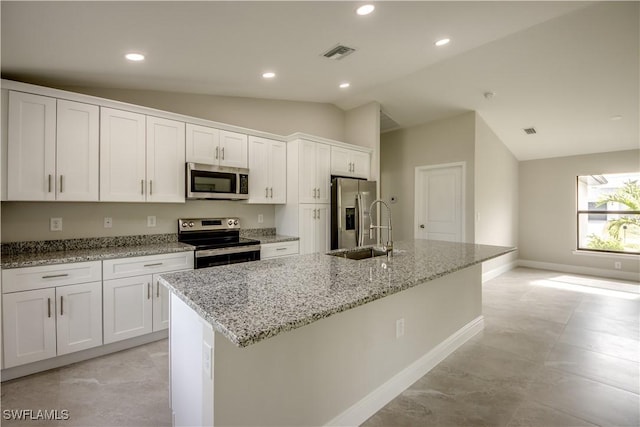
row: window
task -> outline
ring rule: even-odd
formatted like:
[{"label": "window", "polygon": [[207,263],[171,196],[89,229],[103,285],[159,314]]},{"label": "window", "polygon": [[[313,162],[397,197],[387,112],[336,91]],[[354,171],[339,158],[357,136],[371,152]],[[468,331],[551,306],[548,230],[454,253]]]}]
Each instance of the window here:
[{"label": "window", "polygon": [[577,176],[577,224],[578,230],[577,249],[582,250],[621,253],[640,254],[640,173]]}]

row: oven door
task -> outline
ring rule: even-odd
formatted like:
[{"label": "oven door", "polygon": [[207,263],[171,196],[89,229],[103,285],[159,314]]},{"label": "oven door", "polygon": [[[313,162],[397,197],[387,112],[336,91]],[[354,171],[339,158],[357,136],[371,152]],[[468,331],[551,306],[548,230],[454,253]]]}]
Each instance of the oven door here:
[{"label": "oven door", "polygon": [[261,260],[260,259],[260,245],[251,245],[253,246],[233,247],[218,249],[204,250],[195,252],[195,269],[224,265]]},{"label": "oven door", "polygon": [[187,199],[248,199],[248,170],[244,169],[187,163]]}]

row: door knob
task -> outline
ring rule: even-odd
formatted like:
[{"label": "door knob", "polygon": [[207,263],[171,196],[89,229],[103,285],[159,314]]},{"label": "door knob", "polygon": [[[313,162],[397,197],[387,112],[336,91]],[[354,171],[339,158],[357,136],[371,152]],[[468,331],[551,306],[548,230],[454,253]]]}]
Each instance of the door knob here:
[{"label": "door knob", "polygon": [[425,228],[425,225],[423,224],[422,223],[419,227],[423,229]]}]

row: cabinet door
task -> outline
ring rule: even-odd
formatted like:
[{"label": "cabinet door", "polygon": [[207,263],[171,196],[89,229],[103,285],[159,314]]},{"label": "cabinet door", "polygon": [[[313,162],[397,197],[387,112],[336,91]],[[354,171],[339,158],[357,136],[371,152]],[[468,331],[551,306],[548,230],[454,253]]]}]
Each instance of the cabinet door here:
[{"label": "cabinet door", "polygon": [[331,194],[330,193],[331,176],[330,163],[331,163],[330,146],[325,144],[316,144],[316,185],[318,189],[318,195],[316,199],[316,203],[330,203]]},{"label": "cabinet door", "polygon": [[146,170],[146,177],[147,193],[146,200],[150,202],[164,202],[185,203],[185,124],[182,122],[147,116]]},{"label": "cabinet door", "polygon": [[7,200],[55,200],[55,162],[56,100],[53,98],[11,91],[9,95],[7,173]]},{"label": "cabinet door", "polygon": [[268,190],[270,185],[269,172],[269,161],[268,161],[270,141],[266,139],[257,137],[251,137],[249,141],[249,167],[250,171],[249,184],[249,198],[248,203],[269,203],[269,194]]},{"label": "cabinet door", "polygon": [[301,140],[299,144],[298,174],[299,198],[299,203],[316,203],[318,188],[316,184],[316,143],[309,141]]},{"label": "cabinet door", "polygon": [[325,253],[330,250],[330,205],[316,205],[315,241],[315,252]]},{"label": "cabinet door", "polygon": [[347,176],[351,176],[352,172],[350,153],[350,150],[344,149],[346,148],[331,146],[331,173],[335,175]]},{"label": "cabinet door", "polygon": [[99,201],[99,106],[63,100],[57,100],[56,164],[56,199],[63,201]]},{"label": "cabinet door", "polygon": [[316,218],[316,205],[312,204],[306,204],[302,205],[299,205],[299,254],[306,254],[316,252],[315,237],[315,229],[317,221]]},{"label": "cabinet door", "polygon": [[220,142],[219,165],[224,166],[242,168],[248,168],[248,139],[247,135],[237,133],[228,131],[220,131]]},{"label": "cabinet door", "polygon": [[146,334],[152,333],[152,275],[133,277],[103,281],[104,342],[105,344]]},{"label": "cabinet door", "polygon": [[214,165],[218,165],[219,143],[219,135],[220,131],[217,129],[190,124],[186,124],[186,162]]},{"label": "cabinet door", "polygon": [[165,286],[160,283],[159,279],[159,275],[153,275],[153,290],[152,288],[153,296],[153,332],[169,328],[169,302],[170,292]]},{"label": "cabinet door", "polygon": [[8,368],[49,358],[56,356],[56,329],[55,306],[55,288],[2,294],[4,367]]},{"label": "cabinet door", "polygon": [[351,155],[352,171],[352,175],[356,177],[368,179],[370,178],[370,169],[371,167],[370,154],[365,152],[357,151],[353,151]]},{"label": "cabinet door", "polygon": [[287,200],[286,175],[287,171],[287,164],[286,144],[283,142],[275,141],[271,141],[269,157],[270,185],[271,189],[270,194],[270,202],[276,204],[285,204]]},{"label": "cabinet door", "polygon": [[57,354],[61,355],[102,345],[102,281],[82,284],[65,286],[56,288],[57,348]]},{"label": "cabinet door", "polygon": [[145,202],[145,116],[140,114],[107,108],[101,108],[100,137],[100,201]]}]

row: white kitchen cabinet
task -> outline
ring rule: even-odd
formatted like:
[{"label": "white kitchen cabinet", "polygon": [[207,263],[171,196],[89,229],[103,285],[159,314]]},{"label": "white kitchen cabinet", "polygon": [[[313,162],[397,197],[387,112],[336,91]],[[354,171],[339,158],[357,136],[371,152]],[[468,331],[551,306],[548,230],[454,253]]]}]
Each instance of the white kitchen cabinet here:
[{"label": "white kitchen cabinet", "polygon": [[370,156],[368,152],[359,151],[337,146],[331,146],[331,174],[350,177],[369,179],[370,175]]},{"label": "white kitchen cabinet", "polygon": [[182,122],[147,116],[146,123],[147,128],[146,143],[146,202],[164,202],[185,203],[185,124]]},{"label": "white kitchen cabinet", "polygon": [[98,133],[99,111],[98,106],[19,92],[10,91],[9,96],[7,198],[11,200],[54,201],[97,201],[99,194],[99,171],[98,167],[99,151],[99,137]]},{"label": "white kitchen cabinet", "polygon": [[299,203],[330,203],[330,182],[331,178],[330,163],[330,146],[326,144],[305,140],[301,140],[299,144],[299,175],[298,179],[299,185]]},{"label": "white kitchen cabinet", "polygon": [[186,124],[186,162],[241,168],[247,168],[248,164],[248,139],[247,135],[208,127],[191,124]]},{"label": "white kitchen cabinet", "polygon": [[146,117],[141,114],[108,108],[101,108],[100,139],[100,201],[145,202],[146,156]]},{"label": "white kitchen cabinet", "polygon": [[8,368],[102,345],[102,297],[101,262],[83,262],[67,264],[2,270],[4,367]]},{"label": "white kitchen cabinet", "polygon": [[55,300],[55,289],[50,288],[4,294],[2,303],[3,319],[3,333],[4,367],[8,368],[49,358],[56,356],[56,335]]},{"label": "white kitchen cabinet", "polygon": [[105,344],[131,338],[167,328],[169,319],[168,304],[169,295],[167,289],[158,280],[160,273],[193,269],[194,261],[194,255],[193,251],[108,260],[103,261],[104,340]]},{"label": "white kitchen cabinet", "polygon": [[287,163],[286,144],[283,142],[253,136],[249,138],[249,167],[250,171],[249,190],[249,198],[248,203],[260,203],[279,204],[286,203],[286,171]]},{"label": "white kitchen cabinet", "polygon": [[261,244],[261,249],[260,258],[261,260],[274,258],[278,258],[288,256],[295,255],[299,253],[299,241],[286,241],[284,242],[280,242],[264,244]]},{"label": "white kitchen cabinet", "polygon": [[322,204],[301,204],[299,208],[299,217],[300,233],[299,250],[300,254],[317,253],[317,252],[324,253],[329,251],[330,247],[330,205]]}]

